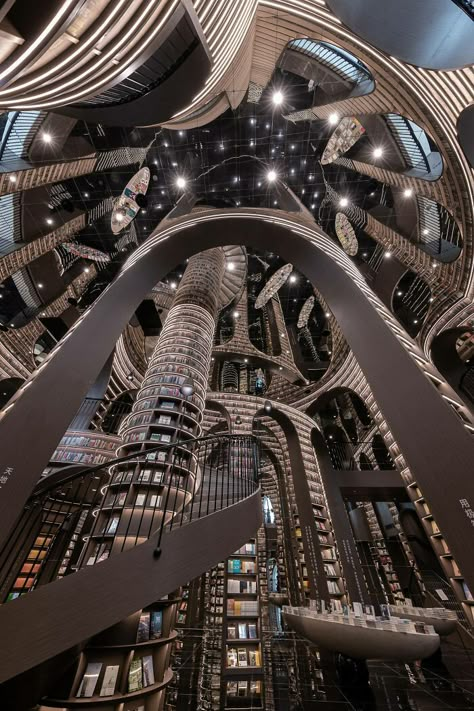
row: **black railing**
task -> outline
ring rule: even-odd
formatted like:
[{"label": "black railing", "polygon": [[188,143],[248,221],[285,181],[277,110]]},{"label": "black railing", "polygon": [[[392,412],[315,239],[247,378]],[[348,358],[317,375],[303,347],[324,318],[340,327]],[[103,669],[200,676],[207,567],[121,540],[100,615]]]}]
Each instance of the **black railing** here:
[{"label": "black railing", "polygon": [[341,441],[334,439],[330,435],[326,437],[326,444],[328,449],[332,464],[335,470],[344,471],[395,469],[394,463],[386,447],[373,440],[352,442],[348,441]]},{"label": "black railing", "polygon": [[93,565],[143,542],[158,533],[156,551],[160,550],[164,533],[230,506],[250,496],[258,489],[259,458],[256,438],[249,436],[220,435],[191,439],[154,447],[139,453],[129,454],[101,465],[79,469],[75,466],[55,473],[40,482],[26,505],[13,533],[0,553],[0,602],[11,600],[88,565]]},{"label": "black railing", "polygon": [[420,141],[416,135],[410,122],[404,117],[398,114],[387,114],[384,118],[396,142],[408,168],[413,169],[419,169],[427,173],[431,172],[430,164]]}]

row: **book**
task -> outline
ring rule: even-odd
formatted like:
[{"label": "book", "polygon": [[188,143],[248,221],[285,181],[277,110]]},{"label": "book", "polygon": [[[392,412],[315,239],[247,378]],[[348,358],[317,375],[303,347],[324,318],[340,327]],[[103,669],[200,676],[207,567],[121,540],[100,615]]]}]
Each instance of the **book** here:
[{"label": "book", "polygon": [[100,672],[102,668],[102,663],[88,663],[82,680],[76,696],[79,698],[88,698],[93,696]]},{"label": "book", "polygon": [[140,616],[137,632],[136,641],[138,643],[144,642],[150,640],[150,612],[142,612]]},{"label": "book", "polygon": [[159,611],[151,611],[150,634],[151,638],[154,639],[160,638],[162,635],[162,626],[163,614],[161,610]]},{"label": "book", "polygon": [[255,667],[260,666],[260,654],[259,650],[249,650],[248,656],[249,658],[249,666],[253,666]]},{"label": "book", "polygon": [[237,696],[237,682],[228,682],[227,685],[227,695],[233,697]]},{"label": "book", "polygon": [[128,691],[130,692],[137,691],[143,688],[142,670],[142,666],[141,659],[133,659],[130,665],[128,676]]},{"label": "book", "polygon": [[227,651],[227,666],[230,667],[237,667],[238,662],[237,651],[235,648],[229,648]]},{"label": "book", "polygon": [[136,500],[135,503],[136,506],[141,507],[145,505],[146,494],[137,494]]},{"label": "book", "polygon": [[239,639],[246,639],[247,637],[247,627],[246,623],[239,623],[238,626],[238,635]]},{"label": "book", "polygon": [[248,626],[248,635],[250,639],[256,639],[257,637],[257,631],[256,624],[252,623],[249,623]]},{"label": "book", "polygon": [[155,682],[153,663],[153,658],[150,654],[142,658],[143,682],[143,684],[145,687],[153,685]]},{"label": "book", "polygon": [[236,630],[235,626],[229,626],[228,629],[228,635],[227,633],[228,639],[235,639],[236,637]]},{"label": "book", "polygon": [[239,648],[237,651],[238,662],[238,666],[241,667],[245,667],[248,665],[247,658],[247,653],[245,648]]},{"label": "book", "polygon": [[107,666],[105,670],[104,676],[100,692],[100,696],[112,696],[115,692],[115,687],[119,669],[119,665],[114,665],[112,666]]}]

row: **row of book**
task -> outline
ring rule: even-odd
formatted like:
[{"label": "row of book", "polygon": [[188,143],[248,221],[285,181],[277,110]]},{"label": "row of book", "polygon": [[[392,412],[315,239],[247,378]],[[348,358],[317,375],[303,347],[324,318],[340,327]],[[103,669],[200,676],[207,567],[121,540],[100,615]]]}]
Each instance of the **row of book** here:
[{"label": "row of book", "polygon": [[228,681],[226,691],[228,697],[260,697],[262,688],[261,681],[256,680],[246,681],[240,680],[238,681]]},{"label": "row of book", "polygon": [[227,560],[228,566],[228,572],[236,574],[256,574],[256,569],[255,562],[251,560],[243,560],[239,558],[231,558]]},{"label": "row of book", "polygon": [[242,667],[261,667],[261,657],[260,650],[257,648],[242,647],[242,648],[229,647],[227,650],[227,668]]},{"label": "row of book", "polygon": [[69,435],[63,437],[61,440],[61,446],[74,446],[92,448],[98,448],[108,450],[114,450],[117,446],[116,442],[101,437],[83,436],[75,436]]},{"label": "row of book", "polygon": [[256,551],[255,543],[251,542],[247,542],[233,554],[236,555],[255,555]]},{"label": "row of book", "polygon": [[241,622],[235,625],[228,625],[227,630],[227,639],[257,639],[257,627],[256,623],[246,622]]},{"label": "row of book", "polygon": [[227,583],[227,592],[233,594],[257,594],[257,584],[255,580],[240,579],[236,579],[228,578]]},{"label": "row of book", "polygon": [[141,613],[137,630],[136,642],[141,643],[156,639],[161,638],[163,629],[163,613],[162,609],[157,611],[146,611]]},{"label": "row of book", "polygon": [[243,617],[252,616],[258,616],[259,610],[258,601],[235,600],[232,598],[227,598],[227,614],[230,616],[239,616]]},{"label": "row of book", "polygon": [[82,452],[75,452],[66,450],[56,449],[51,458],[52,461],[61,462],[78,462],[90,464],[100,464],[106,461],[106,457],[104,455]]}]

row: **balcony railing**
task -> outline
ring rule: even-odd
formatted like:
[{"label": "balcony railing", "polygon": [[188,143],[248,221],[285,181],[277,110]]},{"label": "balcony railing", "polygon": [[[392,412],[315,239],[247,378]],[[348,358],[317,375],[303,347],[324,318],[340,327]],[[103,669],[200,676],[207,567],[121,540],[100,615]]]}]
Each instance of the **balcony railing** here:
[{"label": "balcony railing", "polygon": [[343,442],[333,439],[330,434],[326,439],[326,443],[334,470],[343,471],[378,470],[395,469],[395,465],[385,445],[381,445],[372,440],[352,442],[346,441]]}]

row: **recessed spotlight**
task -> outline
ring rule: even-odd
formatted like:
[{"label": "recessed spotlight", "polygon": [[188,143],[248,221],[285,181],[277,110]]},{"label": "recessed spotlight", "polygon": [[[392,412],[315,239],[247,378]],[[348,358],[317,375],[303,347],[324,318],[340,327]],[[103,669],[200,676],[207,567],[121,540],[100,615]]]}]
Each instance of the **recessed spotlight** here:
[{"label": "recessed spotlight", "polygon": [[248,363],[248,358],[244,358],[244,363]]},{"label": "recessed spotlight", "polygon": [[329,318],[331,314],[329,313],[331,312],[325,312],[325,317],[328,318]]},{"label": "recessed spotlight", "polygon": [[413,194],[413,190],[409,188],[408,188],[404,190],[403,195],[403,196],[407,198],[412,196]]},{"label": "recessed spotlight", "polygon": [[392,253],[391,252],[387,250],[384,254],[385,259],[386,258],[390,258],[392,255]]},{"label": "recessed spotlight", "polygon": [[415,324],[419,323],[418,322],[418,319],[414,319],[413,322]]},{"label": "recessed spotlight", "polygon": [[122,212],[118,212],[115,214],[115,218],[117,222],[122,222],[124,218],[124,214],[123,216]]},{"label": "recessed spotlight", "polygon": [[16,183],[17,181],[17,177],[13,174],[9,176],[9,181],[13,183]]},{"label": "recessed spotlight", "polygon": [[251,148],[252,147],[254,146],[254,142],[252,139],[249,144]]},{"label": "recessed spotlight", "polygon": [[39,289],[42,289],[44,286],[44,284],[42,283],[38,283],[37,285]]},{"label": "recessed spotlight", "polygon": [[270,129],[270,125],[268,122],[266,125],[266,129]]},{"label": "recessed spotlight", "polygon": [[233,181],[235,183],[239,182],[239,178],[238,176],[234,176]]},{"label": "recessed spotlight", "polygon": [[250,118],[250,122],[252,126],[253,125],[255,124],[255,118]]},{"label": "recessed spotlight", "polygon": [[433,302],[434,301],[434,297],[432,295],[429,299],[429,302]]},{"label": "recessed spotlight", "polygon": [[257,187],[261,187],[262,183],[260,181],[258,182],[257,183]]},{"label": "recessed spotlight", "polygon": [[427,235],[429,234],[429,230],[425,228],[424,230],[423,228],[423,235]]},{"label": "recessed spotlight", "polygon": [[43,142],[48,144],[52,142],[52,135],[48,133],[44,133],[43,132],[42,137]]},{"label": "recessed spotlight", "polygon": [[295,150],[295,145],[293,144],[291,144],[290,148],[291,150]]},{"label": "recessed spotlight", "polygon": [[395,293],[397,293],[397,296],[401,297],[403,295],[403,291],[399,290]]},{"label": "recessed spotlight", "polygon": [[340,207],[347,207],[349,203],[349,202],[348,198],[344,197],[340,199],[339,203]]},{"label": "recessed spotlight", "polygon": [[186,181],[184,177],[181,176],[176,179],[176,186],[180,189],[184,189],[186,185]]},{"label": "recessed spotlight", "polygon": [[224,149],[224,145],[222,142],[220,145],[220,150],[223,151]]},{"label": "recessed spotlight", "polygon": [[167,142],[163,142],[165,143],[163,144],[166,149],[168,147],[168,143]]},{"label": "recessed spotlight", "polygon": [[378,147],[374,149],[373,154],[374,158],[380,158],[383,154],[383,149],[380,147]]},{"label": "recessed spotlight", "polygon": [[177,289],[177,283],[173,281],[173,282],[170,283],[170,288],[174,290]]},{"label": "recessed spotlight", "polygon": [[297,276],[295,274],[291,274],[289,278],[289,282],[291,283],[295,283],[297,280]]},{"label": "recessed spotlight", "polygon": [[365,258],[369,257],[368,256],[368,253],[364,252],[362,256]]},{"label": "recessed spotlight", "polygon": [[177,133],[179,133],[179,136],[183,136],[184,135],[184,131],[181,130]]},{"label": "recessed spotlight", "polygon": [[230,271],[234,271],[235,267],[235,264],[231,262],[230,261],[227,265],[227,270]]},{"label": "recessed spotlight", "polygon": [[335,125],[338,121],[339,119],[339,115],[336,113],[331,113],[328,118],[328,120],[331,125]]},{"label": "recessed spotlight", "polygon": [[274,104],[277,106],[282,104],[284,100],[284,97],[281,91],[274,91],[272,99]]},{"label": "recessed spotlight", "polygon": [[269,182],[273,182],[276,181],[278,176],[277,175],[276,171],[272,170],[270,170],[267,174],[267,178]]},{"label": "recessed spotlight", "polygon": [[86,266],[83,271],[86,273],[89,273],[90,272],[90,268]]},{"label": "recessed spotlight", "polygon": [[53,220],[50,218],[46,218],[46,223],[49,225],[53,225]]},{"label": "recessed spotlight", "polygon": [[293,168],[291,168],[290,172],[291,174],[295,174],[295,169]]},{"label": "recessed spotlight", "polygon": [[91,195],[87,192],[85,192],[84,195],[85,198],[89,198],[90,196]]},{"label": "recessed spotlight", "polygon": [[241,202],[240,204],[240,201],[236,201],[236,206],[240,206]]},{"label": "recessed spotlight", "polygon": [[273,203],[274,206],[277,206],[278,204],[277,200],[276,202],[275,200]]},{"label": "recessed spotlight", "polygon": [[302,192],[302,194],[305,194],[305,190],[303,187]]},{"label": "recessed spotlight", "polygon": [[279,370],[282,371],[283,369],[283,367],[281,366],[279,366]]},{"label": "recessed spotlight", "polygon": [[310,207],[312,208],[310,209],[315,209],[316,206],[313,202]]},{"label": "recessed spotlight", "polygon": [[238,317],[239,319],[240,314],[236,309],[233,313],[233,317],[237,319]]}]

